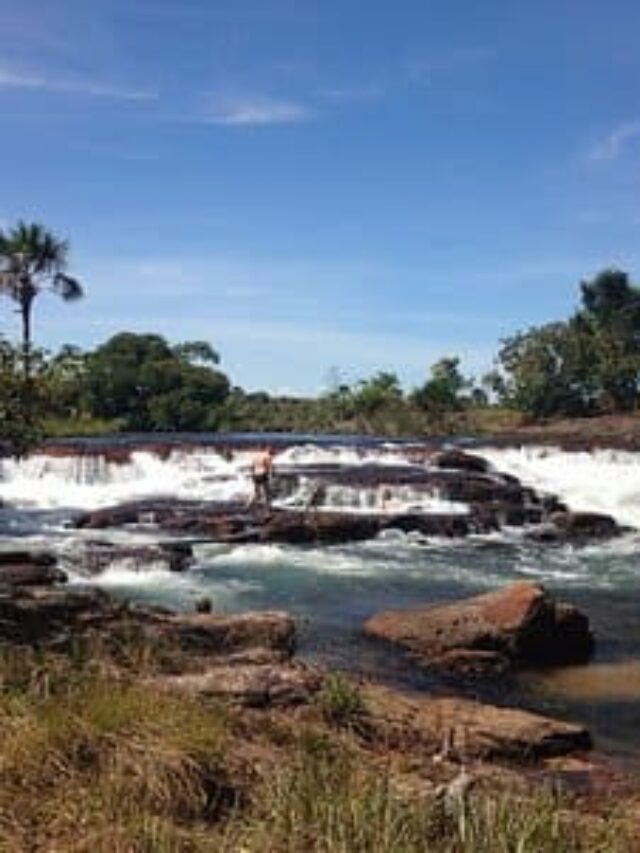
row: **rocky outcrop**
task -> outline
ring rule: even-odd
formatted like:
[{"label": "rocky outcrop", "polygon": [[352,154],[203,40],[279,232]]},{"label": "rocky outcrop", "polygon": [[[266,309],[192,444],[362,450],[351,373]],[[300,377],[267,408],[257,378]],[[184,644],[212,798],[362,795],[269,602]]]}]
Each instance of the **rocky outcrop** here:
[{"label": "rocky outcrop", "polygon": [[445,759],[460,761],[473,759],[530,761],[590,749],[592,740],[584,727],[518,709],[504,708],[455,697],[438,698],[416,695],[408,696],[378,685],[372,685],[362,691],[369,711],[371,736],[382,740],[391,747],[415,752],[421,750],[428,756],[437,755]]},{"label": "rocky outcrop", "polygon": [[23,587],[28,586],[51,586],[57,583],[63,583],[67,581],[67,574],[56,566],[56,557],[50,553],[44,552],[16,551],[2,551],[0,555],[0,586],[6,585]]},{"label": "rocky outcrop", "polygon": [[119,602],[100,590],[27,589],[20,590],[0,589],[0,641],[58,649],[68,649],[78,637],[98,635],[108,643],[117,643],[123,638],[134,636],[157,646],[165,642],[190,654],[207,657],[233,655],[253,649],[268,649],[282,659],[288,659],[293,653],[295,642],[295,624],[293,618],[284,612],[258,612],[234,615],[211,613],[173,613],[157,608],[135,607]]},{"label": "rocky outcrop", "polygon": [[622,530],[613,517],[605,514],[588,512],[569,512],[566,508],[550,513],[546,521],[526,532],[526,539],[543,543],[563,543],[568,542],[580,544],[591,540],[611,538],[620,534]]},{"label": "rocky outcrop", "polygon": [[557,604],[542,586],[523,581],[464,601],[440,605],[428,605],[408,610],[382,612],[372,617],[365,623],[364,632],[370,636],[381,638],[404,647],[422,664],[457,674],[497,675],[518,667],[535,667],[586,662],[592,653],[594,643],[587,617],[570,605]]},{"label": "rocky outcrop", "polygon": [[125,561],[136,568],[159,562],[171,571],[180,572],[187,570],[193,564],[193,548],[190,542],[170,541],[146,545],[125,545],[99,540],[94,540],[81,543],[73,551],[65,555],[66,564],[71,565],[84,575],[94,575],[102,572],[115,562]]}]

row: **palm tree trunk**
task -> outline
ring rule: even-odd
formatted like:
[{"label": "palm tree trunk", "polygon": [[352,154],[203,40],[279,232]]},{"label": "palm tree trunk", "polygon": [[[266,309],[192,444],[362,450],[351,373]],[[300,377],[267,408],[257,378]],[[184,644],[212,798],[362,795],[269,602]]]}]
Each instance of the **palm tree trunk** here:
[{"label": "palm tree trunk", "polygon": [[20,310],[22,325],[22,344],[23,366],[23,375],[25,383],[27,396],[29,394],[29,388],[31,376],[31,347],[32,343],[31,320],[32,298],[26,298],[21,301]]}]

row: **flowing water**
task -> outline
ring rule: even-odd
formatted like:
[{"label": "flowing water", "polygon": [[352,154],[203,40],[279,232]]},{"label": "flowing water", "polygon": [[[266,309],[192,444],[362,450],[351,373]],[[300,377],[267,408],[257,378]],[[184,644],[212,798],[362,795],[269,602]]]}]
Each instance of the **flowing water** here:
[{"label": "flowing water", "polygon": [[[0,532],[2,548],[21,546],[54,548],[74,584],[95,583],[119,595],[189,610],[198,598],[208,595],[216,608],[230,612],[256,608],[285,608],[300,617],[300,654],[406,685],[434,687],[434,682],[418,673],[402,655],[360,636],[362,621],[377,610],[470,595],[518,579],[538,580],[559,596],[582,607],[591,618],[597,637],[596,666],[543,675],[526,675],[506,699],[588,723],[602,746],[640,751],[640,532],[640,454],[612,451],[571,453],[545,448],[474,448],[498,469],[517,475],[524,484],[559,495],[573,509],[606,511],[630,529],[621,538],[584,547],[540,545],[525,542],[518,528],[462,540],[434,540],[390,531],[370,542],[328,547],[199,544],[195,548],[195,564],[186,574],[172,574],[161,560],[140,565],[131,557],[114,561],[88,580],[81,559],[88,542],[100,540],[128,546],[156,542],[159,534],[141,524],[134,529],[76,531],[67,526],[75,512],[139,498],[164,497],[205,500],[248,500],[252,493],[248,452],[236,438],[233,452],[223,452],[213,439],[207,445],[200,437],[186,447],[184,437],[170,453],[158,456],[138,442],[128,462],[110,462],[101,454],[37,455],[19,462],[5,459],[0,462]],[[295,471],[309,466],[408,465],[413,445],[326,437],[312,440],[286,438],[275,458],[275,471]],[[381,499],[380,490],[339,485],[327,489],[325,508],[388,512],[404,507],[423,512],[466,513],[466,506],[403,485],[394,487]],[[282,502],[304,506],[309,487],[302,476],[298,487]]]}]

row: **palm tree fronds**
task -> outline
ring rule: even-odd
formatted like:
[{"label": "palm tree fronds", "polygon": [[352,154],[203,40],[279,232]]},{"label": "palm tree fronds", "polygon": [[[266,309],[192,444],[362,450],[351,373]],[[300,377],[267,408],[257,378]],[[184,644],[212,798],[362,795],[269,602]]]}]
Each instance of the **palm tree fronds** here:
[{"label": "palm tree fronds", "polygon": [[83,297],[84,293],[83,287],[79,281],[63,273],[57,273],[54,277],[52,284],[52,290],[59,295],[66,301],[71,301],[79,299]]}]

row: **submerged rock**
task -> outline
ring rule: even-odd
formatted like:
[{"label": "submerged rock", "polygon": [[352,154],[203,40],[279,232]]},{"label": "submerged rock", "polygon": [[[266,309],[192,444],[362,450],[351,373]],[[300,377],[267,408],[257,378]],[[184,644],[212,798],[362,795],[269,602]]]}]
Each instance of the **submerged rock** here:
[{"label": "submerged rock", "polygon": [[475,673],[487,676],[500,675],[514,667],[535,667],[586,662],[593,652],[594,642],[587,617],[571,605],[557,604],[541,585],[521,581],[496,591],[458,602],[397,611],[387,611],[374,615],[363,625],[366,634],[393,642],[407,649],[423,664],[464,675]]}]

